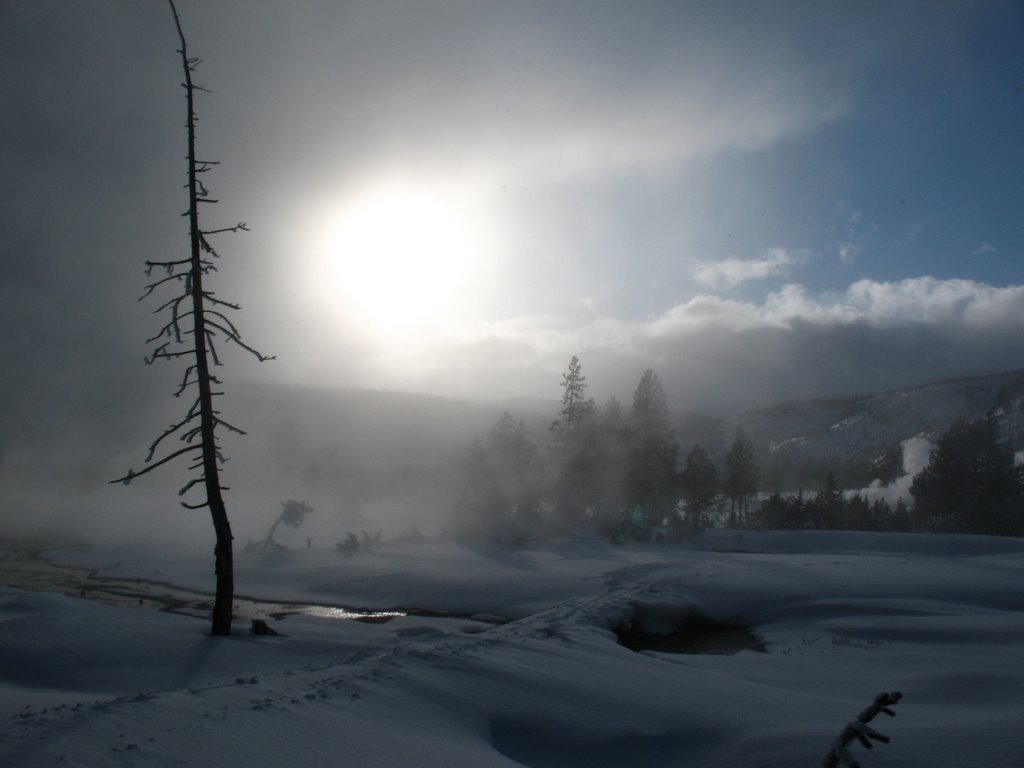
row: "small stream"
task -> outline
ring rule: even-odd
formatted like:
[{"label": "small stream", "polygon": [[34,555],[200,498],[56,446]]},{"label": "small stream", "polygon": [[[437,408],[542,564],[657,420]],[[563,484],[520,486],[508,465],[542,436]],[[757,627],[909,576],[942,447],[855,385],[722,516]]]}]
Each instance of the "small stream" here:
[{"label": "small stream", "polygon": [[[178,587],[166,582],[137,579],[99,577],[89,569],[56,564],[46,559],[44,548],[15,542],[0,542],[0,584],[30,591],[54,592],[116,606],[137,607],[186,615],[206,619],[212,614],[213,595]],[[404,611],[373,611],[340,606],[264,601],[236,595],[234,602],[234,617],[241,620],[279,618],[291,615],[304,615],[325,618],[374,622],[381,622],[409,614]]]}]

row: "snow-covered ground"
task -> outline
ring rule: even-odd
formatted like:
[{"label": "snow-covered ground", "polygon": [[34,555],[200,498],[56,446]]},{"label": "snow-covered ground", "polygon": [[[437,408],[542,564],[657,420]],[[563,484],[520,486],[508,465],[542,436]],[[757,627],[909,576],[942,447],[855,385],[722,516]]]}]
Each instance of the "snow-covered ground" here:
[{"label": "snow-covered ground", "polygon": [[[209,638],[207,623],[193,618],[13,588],[0,589],[0,766],[532,766],[817,766],[839,730],[882,691],[903,691],[896,718],[873,723],[893,741],[870,752],[852,747],[867,768],[891,766],[1024,766],[1024,543],[1019,540],[905,535],[710,531],[692,546],[614,546],[595,539],[562,540],[514,550],[473,550],[438,542],[387,544],[349,556],[318,549],[237,555],[237,591],[262,598],[382,608],[399,606],[451,612],[455,618],[404,617],[378,624],[294,616],[271,623],[280,636],[252,636],[241,621],[231,638]],[[134,547],[75,548],[48,552],[54,560],[96,568],[103,575],[152,579],[209,590],[213,555]],[[619,644],[613,630],[629,625],[645,634],[665,634],[698,615],[710,621],[751,626],[768,649],[721,656],[633,652]],[[480,618],[510,618],[499,626]]]}]

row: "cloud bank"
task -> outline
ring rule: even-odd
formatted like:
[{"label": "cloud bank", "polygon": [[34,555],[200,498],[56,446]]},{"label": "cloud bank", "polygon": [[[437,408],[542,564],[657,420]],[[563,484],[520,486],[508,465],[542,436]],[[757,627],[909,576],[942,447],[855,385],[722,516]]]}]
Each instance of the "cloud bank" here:
[{"label": "cloud bank", "polygon": [[[580,356],[596,397],[628,397],[644,367],[658,370],[677,407],[723,413],[782,400],[882,391],[951,376],[987,373],[1024,367],[1019,337],[1024,310],[1024,286],[997,287],[970,280],[942,280],[924,277],[892,282],[858,280],[840,295],[812,295],[801,285],[789,284],[758,302],[704,294],[640,321],[600,318],[577,324],[556,317],[535,316],[476,326],[438,341],[428,359],[404,359],[405,385],[428,390],[512,396],[557,397],[557,380],[572,353]],[[372,375],[387,378],[387,370],[377,369]]]}]

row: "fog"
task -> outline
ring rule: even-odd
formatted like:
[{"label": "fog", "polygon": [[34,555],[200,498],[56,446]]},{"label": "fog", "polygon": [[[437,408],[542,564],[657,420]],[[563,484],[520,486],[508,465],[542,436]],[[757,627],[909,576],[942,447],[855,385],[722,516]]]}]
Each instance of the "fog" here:
[{"label": "fog", "polygon": [[[278,359],[264,364],[226,355],[224,416],[250,434],[224,436],[229,508],[239,541],[262,536],[285,498],[304,498],[317,510],[295,537],[332,541],[351,528],[443,528],[468,445],[509,407],[543,450],[569,356],[579,355],[596,402],[616,396],[625,407],[643,370],[657,370],[680,426],[679,441],[727,441],[737,413],[780,401],[858,395],[1022,367],[1021,112],[1016,80],[1024,53],[1004,32],[1020,26],[1020,9],[1012,4],[794,7],[774,14],[739,2],[595,7],[589,3],[505,3],[181,2],[179,10],[207,92],[199,102],[201,155],[217,160],[209,227],[248,221],[252,232],[225,239],[215,291],[244,307],[237,320],[246,340]],[[15,0],[0,7],[4,30],[0,170],[4,174],[5,246],[0,256],[0,533],[207,538],[207,519],[176,504],[185,469],[173,465],[124,487],[106,484],[141,462],[149,443],[188,406],[171,397],[181,370],[141,364],[159,303],[139,302],[145,259],[179,258],[185,245],[183,99],[172,19],[165,4]],[[369,206],[386,222],[363,240],[351,238],[351,217]]]},{"label": "fog", "polygon": [[[280,503],[291,497],[306,501],[316,510],[298,531],[279,530],[278,539],[303,547],[308,536],[322,546],[334,546],[349,531],[382,530],[390,537],[417,529],[434,535],[448,523],[465,455],[474,436],[487,432],[506,406],[522,410],[523,403],[468,401],[377,391],[348,391],[239,382],[219,405],[225,418],[246,431],[247,435],[221,434],[226,458],[222,476],[235,537],[240,542],[262,538],[280,511]],[[169,397],[172,380],[167,380],[158,395],[113,401],[104,389],[78,397],[60,422],[24,425],[24,434],[32,439],[19,441],[0,455],[0,477],[5,492],[0,500],[5,535],[69,536],[90,540],[170,539],[193,543],[209,539],[209,513],[180,507],[177,492],[191,476],[183,459],[123,485],[107,482],[131,469],[140,470],[148,447],[166,425],[181,417],[187,401]],[[540,438],[556,409],[552,403],[531,403],[523,414]]]}]

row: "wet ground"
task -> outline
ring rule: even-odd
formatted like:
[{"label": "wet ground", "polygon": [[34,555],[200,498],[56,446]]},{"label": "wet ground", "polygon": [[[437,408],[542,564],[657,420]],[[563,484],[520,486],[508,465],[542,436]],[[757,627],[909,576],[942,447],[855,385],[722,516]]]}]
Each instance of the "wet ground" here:
[{"label": "wet ground", "polygon": [[[101,577],[88,569],[58,564],[48,559],[45,553],[54,546],[0,539],[0,585],[41,592],[54,592],[111,605],[171,612],[209,620],[212,611],[213,595],[189,590],[165,582],[149,580]],[[618,632],[620,643],[634,651],[692,654],[734,654],[744,650],[765,651],[764,645],[748,627],[722,625],[696,617],[669,635],[656,637],[639,635],[627,630]],[[468,618],[420,611],[370,611],[335,605],[318,605],[265,601],[235,595],[234,616],[237,620],[277,619],[292,615],[303,615],[334,619],[379,622],[406,615],[418,615],[448,618]]]},{"label": "wet ground", "polygon": [[[112,605],[134,607],[171,612],[208,619],[212,611],[213,595],[180,588],[166,582],[99,577],[87,569],[56,564],[46,558],[46,550],[42,546],[24,542],[0,541],[0,585],[39,592],[55,592]],[[396,611],[362,611],[339,606],[270,602],[236,596],[234,610],[235,619],[267,619],[299,614],[330,618],[367,621],[383,621],[406,614]]]}]

